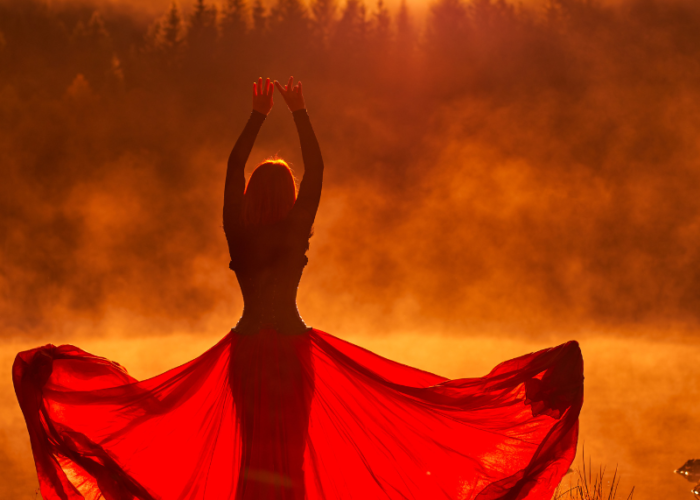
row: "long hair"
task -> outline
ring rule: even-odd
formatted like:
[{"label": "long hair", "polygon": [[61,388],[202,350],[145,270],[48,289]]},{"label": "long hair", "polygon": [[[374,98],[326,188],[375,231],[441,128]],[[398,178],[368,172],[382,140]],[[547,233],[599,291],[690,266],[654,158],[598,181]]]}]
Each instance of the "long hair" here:
[{"label": "long hair", "polygon": [[291,168],[283,159],[274,158],[265,161],[256,167],[249,180],[244,194],[242,220],[245,226],[272,224],[286,217],[296,201],[296,184]]}]

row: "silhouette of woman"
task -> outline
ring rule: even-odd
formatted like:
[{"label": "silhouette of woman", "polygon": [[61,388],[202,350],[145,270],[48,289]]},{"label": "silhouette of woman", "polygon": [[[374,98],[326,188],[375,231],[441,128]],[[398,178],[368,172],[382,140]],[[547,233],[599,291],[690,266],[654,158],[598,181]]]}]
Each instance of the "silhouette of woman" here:
[{"label": "silhouette of woman", "polygon": [[375,499],[548,500],[575,457],[578,433],[578,418],[583,400],[583,361],[576,341],[502,362],[483,378],[451,380],[391,361],[304,324],[296,308],[296,290],[307,260],[305,256],[321,192],[324,163],[305,107],[301,83],[275,84],[292,112],[298,131],[306,170],[297,195],[292,172],[282,159],[260,163],[245,186],[244,167],[258,132],[273,104],[274,85],[261,79],[254,86],[253,111],[229,158],[224,201],[224,226],[232,263],[244,297],[243,315],[229,334],[198,358],[155,377],[138,382],[119,364],[69,345],[47,345],[19,353],[13,366],[13,383],[28,428],[42,496],[46,499],[233,500]]},{"label": "silhouette of woman", "polygon": [[[257,166],[245,187],[244,168],[258,132],[273,104],[274,86],[268,77],[263,85],[262,77],[253,90],[253,111],[229,158],[224,197],[224,226],[231,258],[230,268],[236,273],[244,300],[244,312],[233,332],[239,336],[232,354],[230,382],[240,428],[244,437],[237,499],[279,498],[305,499],[302,468],[313,382],[313,372],[303,368],[310,365],[308,344],[293,337],[309,330],[298,313],[296,302],[297,287],[308,260],[306,256],[313,223],[321,196],[323,165],[320,149],[307,114],[300,81],[294,87],[292,77],[285,87],[275,82],[293,115],[299,134],[305,171],[297,197],[294,178],[287,163],[279,159],[266,161]],[[254,366],[249,366],[247,362],[254,359]]]}]

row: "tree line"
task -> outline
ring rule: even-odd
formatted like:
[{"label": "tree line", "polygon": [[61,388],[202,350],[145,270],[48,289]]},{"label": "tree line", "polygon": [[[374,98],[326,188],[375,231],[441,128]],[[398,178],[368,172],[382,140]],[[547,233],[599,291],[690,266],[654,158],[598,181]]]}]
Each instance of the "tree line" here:
[{"label": "tree line", "polygon": [[308,5],[301,0],[278,0],[269,6],[259,0],[227,0],[222,6],[205,0],[196,0],[186,16],[175,1],[160,18],[148,21],[130,11],[114,7],[98,10],[86,4],[50,6],[37,0],[0,4],[0,73],[11,81],[23,81],[33,86],[30,75],[42,76],[50,84],[55,76],[64,80],[79,71],[96,88],[121,81],[131,86],[158,85],[176,75],[183,84],[222,78],[234,83],[237,75],[251,76],[281,66],[305,74],[337,80],[353,79],[352,85],[367,85],[370,81],[420,80],[425,88],[440,82],[439,93],[444,96],[458,89],[508,87],[516,77],[518,84],[566,86],[579,76],[574,67],[598,56],[603,48],[615,57],[630,36],[648,43],[649,33],[674,31],[671,42],[688,49],[688,42],[697,49],[692,33],[697,24],[697,8],[648,0],[633,0],[623,9],[614,9],[594,0],[552,0],[540,7],[515,6],[503,0],[435,0],[421,20],[412,13],[404,0],[393,13],[382,0],[368,7],[362,0],[312,0]]}]

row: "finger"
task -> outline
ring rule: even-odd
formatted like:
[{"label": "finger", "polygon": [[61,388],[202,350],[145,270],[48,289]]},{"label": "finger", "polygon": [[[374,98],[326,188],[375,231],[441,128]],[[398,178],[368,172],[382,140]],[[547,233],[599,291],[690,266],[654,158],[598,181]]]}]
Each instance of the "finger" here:
[{"label": "finger", "polygon": [[253,84],[253,96],[256,97],[257,95],[257,86],[255,81]]},{"label": "finger", "polygon": [[270,92],[270,78],[267,78],[265,82],[265,92],[264,92],[266,96],[269,96]]},{"label": "finger", "polygon": [[302,93],[302,83],[300,80],[298,83],[299,90],[298,92],[300,96],[304,95]]},{"label": "finger", "polygon": [[275,85],[283,96],[284,96],[285,92],[285,90],[280,83],[276,80],[274,82]]},{"label": "finger", "polygon": [[293,76],[290,76],[287,86],[286,85],[287,90],[291,91],[293,88]]},{"label": "finger", "polygon": [[262,96],[263,94],[263,81],[262,77],[259,77],[258,82],[258,95]]}]

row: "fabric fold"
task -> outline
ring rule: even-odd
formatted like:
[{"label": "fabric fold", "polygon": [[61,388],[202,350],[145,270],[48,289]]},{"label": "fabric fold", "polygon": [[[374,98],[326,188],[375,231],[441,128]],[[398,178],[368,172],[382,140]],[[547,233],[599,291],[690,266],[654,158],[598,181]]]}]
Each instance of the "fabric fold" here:
[{"label": "fabric fold", "polygon": [[578,418],[583,400],[583,363],[578,343],[572,342],[503,362],[484,377],[452,380],[397,363],[314,328],[305,334],[289,336],[267,329],[253,335],[229,334],[203,354],[189,362],[150,379],[137,381],[119,364],[67,345],[48,345],[17,354],[13,369],[13,383],[29,432],[42,495],[47,500],[213,499],[300,500],[371,499],[549,500],[574,459],[578,435]]}]

